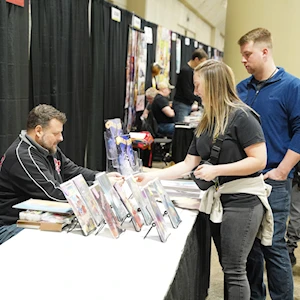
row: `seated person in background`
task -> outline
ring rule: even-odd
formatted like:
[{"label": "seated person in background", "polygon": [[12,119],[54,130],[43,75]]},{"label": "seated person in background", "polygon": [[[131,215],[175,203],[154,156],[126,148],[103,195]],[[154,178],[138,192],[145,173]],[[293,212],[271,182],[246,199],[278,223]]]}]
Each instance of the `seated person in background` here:
[{"label": "seated person in background", "polygon": [[184,117],[189,115],[193,111],[198,109],[198,102],[201,106],[201,98],[194,94],[194,88],[193,77],[194,69],[201,63],[208,59],[207,53],[202,49],[196,49],[193,53],[191,58],[181,69],[177,79],[175,96],[174,94],[173,108],[175,112],[175,116],[174,121],[177,122],[184,122]]},{"label": "seated person in background", "polygon": [[[66,120],[66,115],[49,105],[41,104],[32,109],[28,115],[27,124],[27,131],[23,130],[18,137],[6,151],[0,162],[0,245],[22,230],[16,226],[16,221],[18,220],[19,210],[11,207],[30,198],[67,202],[65,197],[59,186],[61,183],[70,179],[79,174],[83,175],[86,181],[94,181],[95,175],[99,172],[78,166],[63,154],[63,152],[57,146],[59,142],[63,141],[62,130]],[[123,178],[117,173],[114,172],[109,175],[114,176],[119,179]]]},{"label": "seated person in background", "polygon": [[174,110],[170,107],[168,98],[166,98],[170,93],[169,83],[165,82],[159,82],[158,86],[160,90],[157,90],[153,88],[149,88],[146,92],[146,97],[150,104],[152,101],[151,108],[152,112],[158,126],[158,133],[162,135],[166,135],[167,136],[172,137],[174,132],[175,126],[173,119],[174,115],[175,115]]},{"label": "seated person in background", "polygon": [[[155,82],[155,87],[153,86],[148,90],[153,89],[152,92],[156,90],[157,89],[160,91],[163,96],[168,98],[170,94],[170,89],[174,89],[176,87],[167,82],[164,76],[163,76],[159,79],[164,83],[162,84],[158,83],[156,84]],[[147,101],[148,101],[141,117],[142,120],[147,119],[149,112],[151,109],[151,105],[153,101],[153,98],[149,97],[146,96]],[[157,64],[156,62],[155,64]]]}]

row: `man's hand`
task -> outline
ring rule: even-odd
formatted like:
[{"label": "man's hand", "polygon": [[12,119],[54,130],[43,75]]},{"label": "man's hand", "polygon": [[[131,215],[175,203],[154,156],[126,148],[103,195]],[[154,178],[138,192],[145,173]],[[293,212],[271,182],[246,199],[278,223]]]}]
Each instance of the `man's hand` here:
[{"label": "man's hand", "polygon": [[268,178],[273,179],[271,180],[282,181],[287,179],[287,175],[282,173],[278,168],[275,168],[271,170],[264,174],[264,180],[266,180]]}]

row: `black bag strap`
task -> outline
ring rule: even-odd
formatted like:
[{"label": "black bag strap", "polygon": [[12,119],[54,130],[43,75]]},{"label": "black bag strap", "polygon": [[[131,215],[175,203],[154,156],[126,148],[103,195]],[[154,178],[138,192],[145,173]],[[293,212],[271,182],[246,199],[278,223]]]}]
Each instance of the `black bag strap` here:
[{"label": "black bag strap", "polygon": [[218,136],[216,140],[213,144],[211,149],[209,161],[214,165],[216,165],[218,163],[219,157],[221,150],[222,145],[224,140],[224,134],[222,134]]},{"label": "black bag strap", "polygon": [[235,115],[234,113],[231,113],[229,117],[227,127],[226,125],[225,133],[218,136],[216,140],[213,144],[211,149],[209,161],[211,164],[216,165],[218,164],[219,157],[224,139],[229,127],[230,127]]}]

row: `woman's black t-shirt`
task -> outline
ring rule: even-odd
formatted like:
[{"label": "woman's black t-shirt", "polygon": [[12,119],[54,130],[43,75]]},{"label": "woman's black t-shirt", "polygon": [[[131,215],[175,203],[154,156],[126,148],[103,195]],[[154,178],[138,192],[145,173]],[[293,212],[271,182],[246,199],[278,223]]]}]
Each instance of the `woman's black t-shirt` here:
[{"label": "woman's black t-shirt", "polygon": [[[248,146],[265,141],[262,129],[260,125],[259,118],[255,113],[248,108],[239,108],[234,111],[228,126],[226,130],[219,157],[219,164],[223,164],[232,163],[246,158],[247,156],[244,150]],[[221,195],[221,200],[223,207],[235,206],[236,207],[252,207],[258,204],[260,201],[258,197],[254,195],[236,193],[238,194],[225,194]],[[209,160],[212,143],[212,137],[204,133],[198,137],[194,136],[194,137],[187,154],[199,156],[204,160]],[[230,181],[242,178],[260,176],[259,172],[246,176],[220,176],[219,181],[220,185]]]}]

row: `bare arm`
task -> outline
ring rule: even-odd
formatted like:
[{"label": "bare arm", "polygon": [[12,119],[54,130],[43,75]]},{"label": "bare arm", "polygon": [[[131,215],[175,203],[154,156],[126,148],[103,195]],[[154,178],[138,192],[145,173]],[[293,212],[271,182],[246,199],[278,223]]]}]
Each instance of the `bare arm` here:
[{"label": "bare arm", "polygon": [[162,112],[168,117],[174,117],[175,115],[175,113],[173,109],[169,106],[164,106],[166,107],[162,108]]},{"label": "bare arm", "polygon": [[191,155],[188,154],[185,159],[185,160],[179,163],[178,163],[171,167],[151,172],[138,174],[135,176],[138,182],[142,183],[140,184],[145,184],[151,180],[158,177],[160,179],[175,179],[180,178],[187,173],[188,173],[200,163],[201,159],[199,156],[195,156]]},{"label": "bare arm", "polygon": [[244,176],[249,175],[261,170],[265,167],[267,160],[267,152],[265,142],[251,145],[243,150],[247,153],[247,157],[239,161],[232,163],[216,165],[208,165],[204,164],[199,166],[194,172],[195,176],[204,180],[209,181],[219,176]]}]

